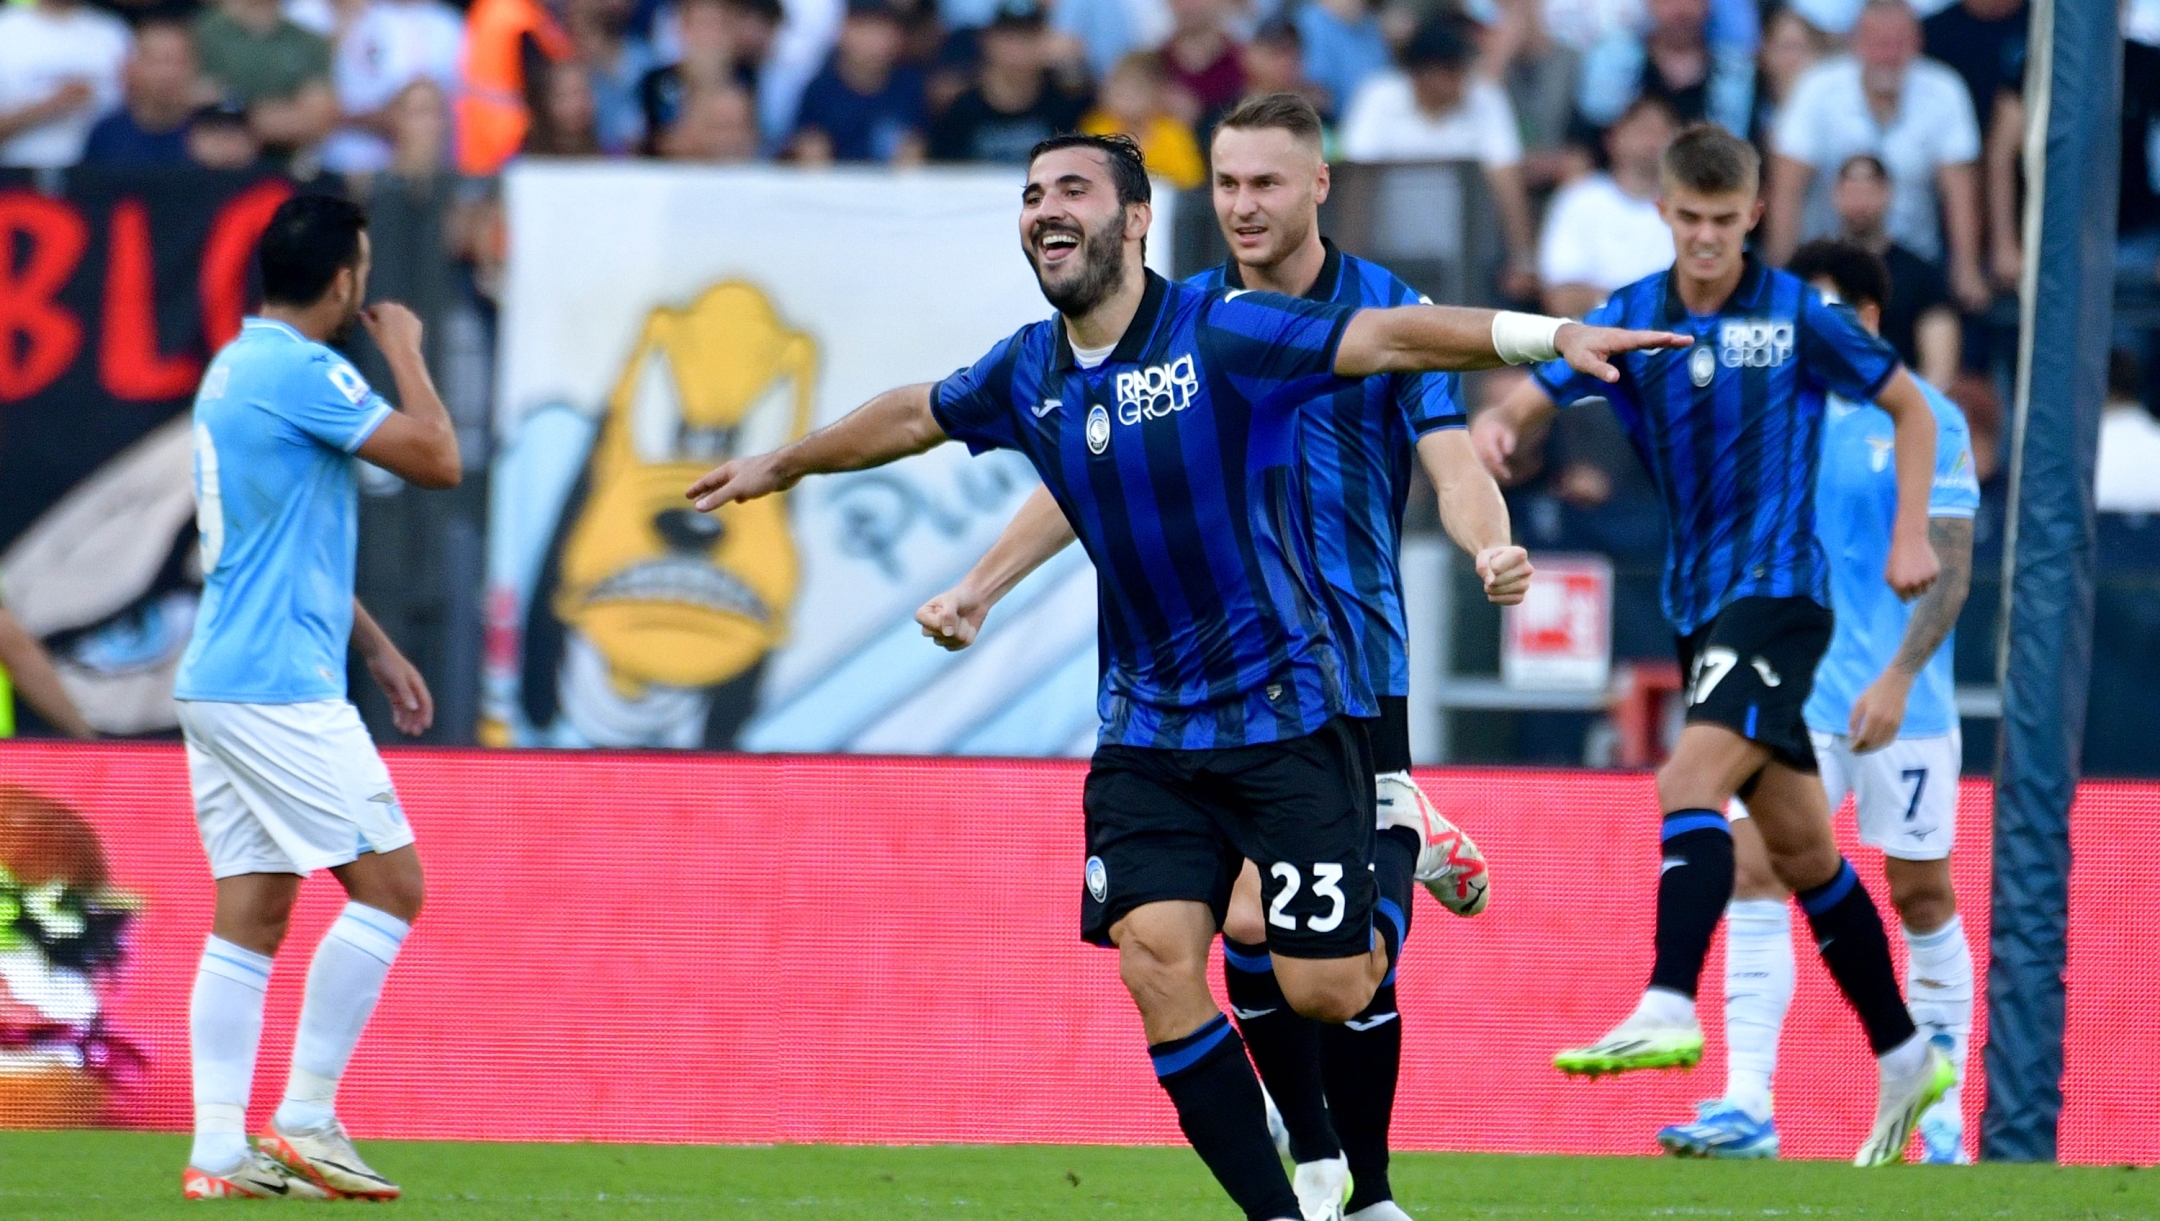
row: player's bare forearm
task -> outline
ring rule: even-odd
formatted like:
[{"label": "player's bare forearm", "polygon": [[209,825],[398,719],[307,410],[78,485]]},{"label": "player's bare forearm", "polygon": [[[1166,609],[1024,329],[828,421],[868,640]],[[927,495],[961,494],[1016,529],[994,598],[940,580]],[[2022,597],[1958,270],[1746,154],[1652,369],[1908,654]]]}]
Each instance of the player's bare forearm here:
[{"label": "player's bare forearm", "polygon": [[96,732],[83,716],[65,689],[47,650],[10,613],[0,608],[0,665],[4,665],[13,684],[33,710],[49,724],[72,737],[86,739],[96,737]]},{"label": "player's bare forearm", "polygon": [[932,410],[932,383],[923,383],[886,391],[837,421],[771,453],[732,460],[713,469],[693,483],[687,493],[700,511],[709,511],[729,502],[752,500],[787,489],[807,475],[869,469],[931,449],[947,439]]},{"label": "player's bare forearm", "polygon": [[385,650],[395,652],[395,645],[356,596],[353,603],[354,614],[351,635],[352,646],[364,660],[371,661],[384,654]]},{"label": "player's bare forearm", "polygon": [[1937,424],[1932,410],[1910,373],[1900,367],[1876,395],[1876,403],[1893,417],[1897,502],[1886,580],[1900,596],[1909,599],[1923,593],[1936,579],[1941,567],[1928,540],[1927,508],[1935,470]]},{"label": "player's bare forearm", "polygon": [[1611,383],[1619,377],[1610,359],[1629,350],[1689,347],[1692,340],[1672,333],[1589,326],[1556,318],[1450,306],[1409,305],[1361,310],[1349,321],[1339,345],[1333,370],[1341,377],[1360,378],[1377,374],[1440,371],[1473,371],[1560,358],[1577,370]]},{"label": "player's bare forearm", "polygon": [[1435,487],[1442,525],[1453,540],[1472,558],[1489,600],[1503,606],[1521,602],[1534,572],[1526,551],[1512,543],[1509,511],[1495,479],[1479,457],[1466,430],[1451,429],[1427,433],[1416,442],[1419,459]]},{"label": "player's bare forearm", "polygon": [[395,302],[382,302],[361,311],[360,319],[390,367],[398,398],[398,413],[384,420],[359,449],[360,456],[420,486],[438,489],[456,487],[462,479],[462,465],[455,427],[433,383],[424,358],[422,321],[408,308]]},{"label": "player's bare forearm", "polygon": [[1416,447],[1420,462],[1435,487],[1442,525],[1452,540],[1472,557],[1488,549],[1511,544],[1511,526],[1507,505],[1495,480],[1476,455],[1467,429],[1449,429],[1431,432],[1419,438]]},{"label": "player's bare forearm", "polygon": [[352,643],[390,704],[393,723],[399,731],[409,736],[417,736],[431,727],[434,709],[431,693],[419,672],[355,597]]},{"label": "player's bare forearm", "polygon": [[1956,626],[1971,585],[1974,524],[1970,518],[1937,517],[1929,519],[1929,541],[1941,567],[1936,583],[1914,602],[1906,631],[1890,668],[1909,676],[1917,676],[1936,654]]},{"label": "player's bare forearm", "polygon": [[995,542],[963,579],[963,584],[983,599],[987,611],[1037,568],[1077,539],[1069,521],[1046,487],[1037,486]]}]

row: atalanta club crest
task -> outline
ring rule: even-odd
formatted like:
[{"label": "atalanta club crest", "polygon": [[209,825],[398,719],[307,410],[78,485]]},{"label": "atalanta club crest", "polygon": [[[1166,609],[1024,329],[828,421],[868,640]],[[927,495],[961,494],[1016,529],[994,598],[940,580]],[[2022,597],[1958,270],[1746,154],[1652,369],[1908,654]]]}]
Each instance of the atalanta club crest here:
[{"label": "atalanta club crest", "polygon": [[1107,873],[1105,865],[1099,856],[1092,856],[1086,861],[1085,872],[1086,882],[1089,892],[1097,903],[1107,902]]},{"label": "atalanta club crest", "polygon": [[1691,352],[1688,362],[1689,373],[1692,383],[1698,388],[1708,386],[1713,378],[1716,370],[1716,358],[1709,346],[1697,346]]},{"label": "atalanta club crest", "polygon": [[1105,407],[1098,403],[1091,407],[1085,422],[1085,434],[1090,453],[1100,455],[1106,451],[1110,438],[1111,429],[1109,416]]}]

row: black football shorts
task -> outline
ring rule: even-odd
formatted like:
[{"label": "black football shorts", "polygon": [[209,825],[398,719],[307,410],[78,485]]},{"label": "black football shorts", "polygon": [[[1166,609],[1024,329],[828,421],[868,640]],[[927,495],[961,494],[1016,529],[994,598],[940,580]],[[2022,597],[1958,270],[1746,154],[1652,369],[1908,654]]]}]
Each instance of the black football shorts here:
[{"label": "black football shorts", "polygon": [[1710,623],[1676,642],[1688,700],[1687,721],[1718,724],[1768,748],[1782,762],[1810,774],[1818,768],[1803,712],[1812,690],[1814,672],[1832,640],[1832,612],[1808,598],[1746,597],[1727,605]]},{"label": "black football shorts", "polygon": [[1288,957],[1324,959],[1368,953],[1377,892],[1370,867],[1375,832],[1374,783],[1366,728],[1357,720],[1338,716],[1308,736],[1272,743],[1213,750],[1154,749],[1105,744],[1096,751],[1083,793],[1088,853],[1084,873],[1082,935],[1086,941],[1109,946],[1111,927],[1137,907],[1156,901],[1187,900],[1207,903],[1220,926],[1244,860],[1258,865],[1269,950]]}]

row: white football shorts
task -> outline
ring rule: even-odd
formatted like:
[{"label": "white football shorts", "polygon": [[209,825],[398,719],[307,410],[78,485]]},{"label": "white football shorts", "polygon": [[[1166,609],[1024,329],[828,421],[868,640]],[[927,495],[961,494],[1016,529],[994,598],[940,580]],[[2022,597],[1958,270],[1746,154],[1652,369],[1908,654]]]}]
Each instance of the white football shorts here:
[{"label": "white football shorts", "polygon": [[1947,859],[1956,835],[1958,781],[1962,763],[1962,732],[1954,729],[1948,735],[1920,738],[1899,738],[1880,750],[1863,755],[1852,753],[1847,736],[1811,731],[1820,773],[1833,814],[1841,807],[1848,791],[1854,796],[1861,842],[1897,859],[1920,861]]},{"label": "white football shorts", "polygon": [[179,700],[193,798],[203,845],[215,879],[251,873],[305,874],[348,863],[367,853],[385,853],[415,842],[387,770],[354,706],[347,700],[321,700],[290,704],[254,704]]}]

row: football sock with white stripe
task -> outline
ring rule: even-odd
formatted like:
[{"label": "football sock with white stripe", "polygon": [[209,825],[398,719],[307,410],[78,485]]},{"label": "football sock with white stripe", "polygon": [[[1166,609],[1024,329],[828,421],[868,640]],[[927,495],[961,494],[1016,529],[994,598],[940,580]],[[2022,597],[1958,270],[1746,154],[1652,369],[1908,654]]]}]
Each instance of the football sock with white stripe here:
[{"label": "football sock with white stripe", "polygon": [[1375,845],[1374,871],[1379,897],[1375,923],[1390,951],[1390,971],[1367,1008],[1347,1024],[1322,1026],[1319,1037],[1329,1113],[1352,1172],[1353,1195],[1347,1207],[1353,1211],[1393,1198],[1388,1178],[1390,1125],[1400,1069],[1402,1025],[1397,1006],[1396,970],[1409,928],[1418,836],[1407,828],[1393,827],[1379,831]]},{"label": "football sock with white stripe", "polygon": [[319,944],[310,968],[287,1084],[275,1121],[288,1130],[323,1128],[335,1118],[335,1098],[340,1078],[379,999],[385,979],[411,926],[380,910],[350,901]]},{"label": "football sock with white stripe", "polygon": [[1288,1131],[1293,1160],[1303,1163],[1336,1156],[1342,1151],[1325,1103],[1320,1062],[1321,1024],[1294,1011],[1283,996],[1267,948],[1223,938],[1225,988],[1248,1052]]},{"label": "football sock with white stripe", "polygon": [[1812,928],[1822,959],[1866,1029],[1871,1048],[1878,1057],[1909,1042],[1917,1029],[1901,995],[1884,927],[1867,888],[1860,884],[1850,862],[1841,859],[1839,870],[1826,884],[1796,894]]},{"label": "football sock with white stripe", "polygon": [[1244,1044],[1225,1016],[1218,1014],[1192,1034],[1148,1047],[1158,1080],[1174,1104],[1187,1139],[1249,1221],[1274,1221],[1301,1216],[1297,1199],[1268,1134],[1261,1089],[1245,1053]]},{"label": "football sock with white stripe", "polygon": [[1734,899],[1728,907],[1725,979],[1725,1025],[1728,1049],[1728,1076],[1724,1099],[1759,1121],[1771,1118],[1772,1085],[1782,1027],[1795,990],[1796,966],[1792,945],[1790,904],[1784,900]]},{"label": "football sock with white stripe", "polygon": [[245,1118],[264,1020],[264,1000],[273,960],[213,935],[207,938],[192,992],[189,1018],[195,1129],[190,1165],[215,1175],[234,1170],[248,1155]]},{"label": "football sock with white stripe", "polygon": [[1961,1116],[1961,1087],[1966,1068],[1976,989],[1974,961],[1960,916],[1954,914],[1948,922],[1934,931],[1919,934],[1906,926],[1902,930],[1908,949],[1907,990],[1910,1013],[1922,1033],[1947,1035],[1952,1041],[1951,1057],[1957,1070],[1960,1087],[1953,1087],[1939,1104],[1951,1116]]},{"label": "football sock with white stripe", "polygon": [[1662,861],[1656,901],[1655,961],[1648,986],[1695,999],[1709,946],[1733,892],[1734,854],[1729,823],[1721,812],[1705,809],[1683,809],[1664,814],[1662,830]]}]

